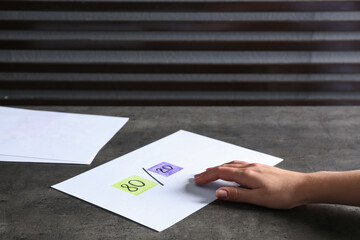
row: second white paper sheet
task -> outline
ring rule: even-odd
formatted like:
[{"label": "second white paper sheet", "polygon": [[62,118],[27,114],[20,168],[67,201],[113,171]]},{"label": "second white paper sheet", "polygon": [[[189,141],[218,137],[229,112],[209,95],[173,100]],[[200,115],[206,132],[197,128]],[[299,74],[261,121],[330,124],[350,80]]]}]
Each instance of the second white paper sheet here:
[{"label": "second white paper sheet", "polygon": [[0,154],[0,161],[9,162],[28,163],[52,163],[71,164],[88,164],[88,162],[75,161],[59,160],[49,159],[45,158],[29,157],[23,157],[4,155]]},{"label": "second white paper sheet", "polygon": [[90,164],[98,152],[125,124],[129,118],[95,115],[68,113],[47,111],[33,110],[4,107],[0,107],[0,161],[21,162],[56,163],[77,164]]},{"label": "second white paper sheet", "polygon": [[169,227],[215,200],[215,190],[221,186],[236,186],[236,184],[219,180],[204,186],[197,186],[193,180],[193,175],[203,171],[208,167],[214,166],[235,160],[241,160],[272,165],[279,163],[282,159],[203,136],[182,130],[139,149],[100,166],[54,186],[53,188],[84,200],[158,231],[161,231]]}]

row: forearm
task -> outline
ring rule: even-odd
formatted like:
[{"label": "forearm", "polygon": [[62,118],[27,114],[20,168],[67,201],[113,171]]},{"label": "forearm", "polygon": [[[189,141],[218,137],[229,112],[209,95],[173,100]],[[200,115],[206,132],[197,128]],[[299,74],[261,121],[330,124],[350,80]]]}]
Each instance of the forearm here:
[{"label": "forearm", "polygon": [[342,204],[347,205],[360,206],[360,170],[355,171],[339,172],[320,172],[308,173],[304,175],[304,180],[303,184],[299,188],[299,196],[301,196],[300,202],[301,204],[312,203],[321,203]]}]

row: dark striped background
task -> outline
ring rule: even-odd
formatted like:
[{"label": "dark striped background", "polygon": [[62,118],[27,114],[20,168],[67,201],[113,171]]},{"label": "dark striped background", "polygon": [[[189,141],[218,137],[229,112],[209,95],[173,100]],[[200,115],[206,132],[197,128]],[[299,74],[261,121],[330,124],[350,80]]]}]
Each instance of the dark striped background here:
[{"label": "dark striped background", "polygon": [[20,1],[0,1],[0,105],[200,105],[360,105],[360,1],[202,1],[163,1],[143,0],[127,1],[115,0],[95,1],[68,0]]}]

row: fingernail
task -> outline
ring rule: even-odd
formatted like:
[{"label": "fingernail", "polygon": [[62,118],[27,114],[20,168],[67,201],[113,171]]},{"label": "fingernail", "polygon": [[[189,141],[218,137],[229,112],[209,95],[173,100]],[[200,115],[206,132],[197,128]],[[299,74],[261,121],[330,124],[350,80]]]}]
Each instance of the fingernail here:
[{"label": "fingernail", "polygon": [[220,189],[216,191],[216,197],[220,198],[221,199],[227,199],[228,195],[227,191]]},{"label": "fingernail", "polygon": [[195,180],[196,179],[200,177],[200,174],[195,174],[197,175],[194,175]]}]

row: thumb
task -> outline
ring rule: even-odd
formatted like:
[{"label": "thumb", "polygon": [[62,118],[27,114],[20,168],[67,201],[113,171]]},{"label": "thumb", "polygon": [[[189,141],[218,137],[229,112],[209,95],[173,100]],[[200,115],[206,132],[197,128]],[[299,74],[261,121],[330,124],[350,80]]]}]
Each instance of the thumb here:
[{"label": "thumb", "polygon": [[237,202],[242,202],[251,203],[252,201],[252,194],[251,189],[247,189],[238,187],[221,187],[223,188],[219,188],[216,192],[216,197],[220,198],[219,199]]}]

